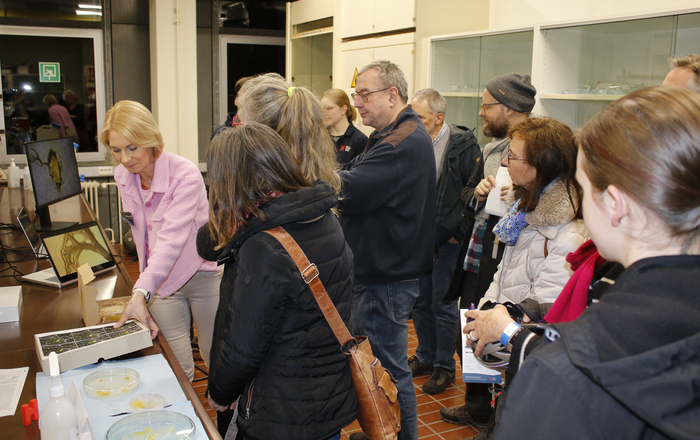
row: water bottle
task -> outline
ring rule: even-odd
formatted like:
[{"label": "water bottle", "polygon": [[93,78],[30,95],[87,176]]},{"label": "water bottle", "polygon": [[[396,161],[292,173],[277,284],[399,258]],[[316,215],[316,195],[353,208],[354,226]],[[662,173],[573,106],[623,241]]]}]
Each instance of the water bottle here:
[{"label": "water bottle", "polygon": [[63,385],[59,373],[58,355],[54,352],[49,353],[49,370],[51,378],[49,387],[50,399],[44,408],[40,415],[39,424],[41,436],[41,440],[79,440],[77,414],[70,401],[66,398]]}]

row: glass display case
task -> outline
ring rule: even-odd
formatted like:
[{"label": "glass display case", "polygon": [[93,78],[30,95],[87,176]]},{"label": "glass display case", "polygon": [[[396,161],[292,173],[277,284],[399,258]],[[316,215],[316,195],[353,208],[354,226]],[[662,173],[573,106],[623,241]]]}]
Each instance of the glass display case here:
[{"label": "glass display case", "polygon": [[649,86],[661,84],[669,69],[667,60],[673,56],[681,57],[691,53],[700,53],[700,13],[685,14],[567,27],[541,29],[542,43],[541,76],[538,80],[542,87],[540,112],[565,122],[575,130],[580,128],[593,116],[601,111],[611,102],[632,91]]},{"label": "glass display case", "polygon": [[675,20],[673,16],[541,30],[543,47],[541,76],[538,80],[542,85],[541,96],[543,113],[556,118],[576,129],[584,125],[586,121],[603,109],[611,102],[632,91],[662,82],[668,70],[668,59],[672,54]]},{"label": "glass display case", "polygon": [[513,72],[530,73],[538,91],[534,113],[558,119],[576,130],[613,101],[632,91],[649,86],[661,84],[669,69],[668,60],[672,56],[682,57],[692,53],[700,53],[700,12],[690,11],[669,12],[664,15],[639,17],[621,17],[613,21],[535,26],[533,31],[523,30],[510,30],[494,33],[435,36],[430,39],[431,49],[429,72],[429,84],[444,95],[449,103],[445,121],[474,128],[481,145],[486,142],[481,131],[483,123],[478,116],[481,95],[485,83],[495,76]]},{"label": "glass display case", "polygon": [[462,125],[474,130],[481,146],[491,140],[484,137],[482,132],[483,122],[478,116],[484,85],[491,79],[497,76],[513,72],[524,74],[532,74],[533,30],[524,30],[497,34],[444,38],[432,40],[431,77],[431,87],[437,90],[446,98],[448,106],[445,118],[448,123]]}]

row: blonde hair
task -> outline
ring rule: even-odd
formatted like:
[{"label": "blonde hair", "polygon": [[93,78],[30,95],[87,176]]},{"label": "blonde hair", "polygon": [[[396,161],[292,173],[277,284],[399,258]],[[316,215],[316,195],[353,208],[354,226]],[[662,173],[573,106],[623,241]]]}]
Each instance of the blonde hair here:
[{"label": "blonde hair", "polygon": [[258,122],[273,128],[285,140],[293,155],[299,162],[302,172],[309,181],[321,179],[330,184],[336,192],[340,191],[341,183],[334,144],[327,130],[324,111],[317,97],[307,87],[297,87],[290,91],[291,85],[275,72],[256,77],[247,81],[239,92],[239,115],[242,122]]},{"label": "blonde hair", "polygon": [[676,68],[688,68],[692,70],[693,74],[691,79],[687,85],[689,89],[696,92],[700,92],[700,55],[694,54],[690,54],[684,57],[675,57],[669,59],[669,65],[671,69]]},{"label": "blonde hair", "polygon": [[356,119],[357,115],[356,109],[354,107],[351,103],[349,98],[346,92],[341,89],[333,88],[324,92],[323,97],[328,99],[332,102],[339,107],[346,106],[347,109],[345,114],[348,122],[352,123]]},{"label": "blonde hair", "polygon": [[55,104],[59,104],[58,103],[54,95],[50,94],[48,94],[43,97],[42,102],[48,107],[50,107]]},{"label": "blonde hair", "polygon": [[116,104],[107,112],[104,125],[100,135],[100,140],[105,146],[110,147],[109,142],[109,132],[113,130],[119,133],[127,140],[137,146],[154,149],[153,155],[157,160],[164,148],[164,144],[162,135],[152,114],[147,108],[138,102],[127,100],[122,100]]}]

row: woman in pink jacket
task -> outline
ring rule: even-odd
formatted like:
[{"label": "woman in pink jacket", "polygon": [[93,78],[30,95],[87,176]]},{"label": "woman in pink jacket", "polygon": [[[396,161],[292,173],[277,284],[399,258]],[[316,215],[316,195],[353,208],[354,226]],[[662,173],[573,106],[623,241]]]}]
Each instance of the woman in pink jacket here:
[{"label": "woman in pink jacket", "polygon": [[123,218],[131,224],[140,266],[140,275],[134,286],[132,298],[116,327],[122,326],[128,318],[135,318],[149,327],[154,339],[160,329],[191,382],[194,376],[194,365],[191,346],[190,329],[192,316],[197,329],[200,349],[204,361],[208,364],[215,315],[218,304],[221,273],[215,262],[204,261],[196,251],[196,238],[199,228],[208,222],[209,208],[204,182],[196,165],[187,159],[165,151],[162,136],[150,111],[141,104],[133,101],[119,101],[107,114],[100,141],[108,147],[119,164],[114,174],[122,199]]}]

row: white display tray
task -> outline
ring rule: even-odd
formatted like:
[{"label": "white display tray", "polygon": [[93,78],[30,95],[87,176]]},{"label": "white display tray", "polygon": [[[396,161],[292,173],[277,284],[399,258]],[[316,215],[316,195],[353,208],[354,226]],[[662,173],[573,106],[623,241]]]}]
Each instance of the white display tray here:
[{"label": "white display tray", "polygon": [[62,372],[94,363],[102,359],[106,360],[152,346],[151,333],[147,327],[135,320],[129,320],[122,328],[114,329],[112,323],[40,334],[35,334],[35,348],[44,374],[49,374],[49,365],[48,354],[54,350],[58,356],[60,373]]}]

